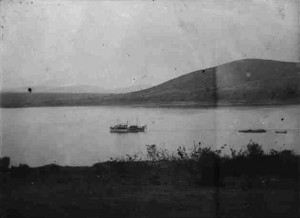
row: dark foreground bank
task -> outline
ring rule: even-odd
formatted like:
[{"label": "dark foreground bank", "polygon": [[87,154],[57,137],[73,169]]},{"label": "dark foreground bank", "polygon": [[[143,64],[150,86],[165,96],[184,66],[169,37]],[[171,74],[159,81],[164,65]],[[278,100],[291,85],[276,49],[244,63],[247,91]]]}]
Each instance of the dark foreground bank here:
[{"label": "dark foreground bank", "polygon": [[136,155],[112,160],[104,163],[98,163],[90,167],[66,167],[55,165],[50,165],[34,168],[23,165],[1,170],[1,213],[3,217],[299,217],[300,198],[299,194],[299,164],[300,158],[291,151],[271,151],[267,154],[263,152],[260,146],[254,143],[250,143],[245,151],[232,151],[231,157],[221,156],[220,152],[198,146],[189,154],[183,147],[178,148],[177,153],[170,155],[164,150],[157,149],[154,145],[147,147],[149,161],[143,161]]}]

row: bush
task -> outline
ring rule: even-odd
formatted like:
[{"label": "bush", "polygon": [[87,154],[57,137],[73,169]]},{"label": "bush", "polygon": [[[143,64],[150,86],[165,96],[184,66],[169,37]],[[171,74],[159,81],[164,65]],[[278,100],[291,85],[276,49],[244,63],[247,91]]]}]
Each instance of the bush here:
[{"label": "bush", "polygon": [[153,145],[146,145],[147,151],[147,157],[152,161],[156,161],[169,160],[171,159],[171,155],[169,155],[168,151],[165,149],[158,149],[155,144],[151,144]]},{"label": "bush", "polygon": [[2,157],[4,158],[0,158],[0,172],[2,171],[4,172],[8,170],[9,168],[10,162],[10,158],[8,157]]},{"label": "bush", "polygon": [[[224,178],[227,176],[233,176],[237,177],[241,176],[245,176],[255,177],[261,175],[276,175],[289,177],[294,176],[297,174],[299,166],[299,157],[290,150],[277,151],[273,149],[267,154],[263,150],[261,145],[251,140],[246,146],[246,149],[235,150],[230,148],[231,156],[221,155],[221,150],[215,150],[210,147],[201,145],[201,143],[194,145],[193,149],[189,151],[183,146],[179,146],[176,153],[170,153],[165,149],[160,149],[155,145],[146,145],[147,151],[147,158],[151,161],[139,162],[140,164],[145,163],[146,167],[160,166],[156,169],[164,169],[171,166],[175,173],[176,172],[182,171],[192,175],[197,183],[202,184],[219,184],[220,178]],[[127,169],[132,169],[125,163],[129,163],[138,159],[139,155],[133,156],[128,155],[123,158],[115,159],[112,164],[118,169],[118,172],[126,172]]]},{"label": "bush", "polygon": [[206,147],[208,146],[202,147],[200,142],[196,147],[195,145],[190,155],[191,159],[199,161],[212,161],[216,160],[220,158],[220,155],[221,151],[219,150],[212,150],[211,147]]},{"label": "bush", "polygon": [[183,146],[184,147],[179,146],[177,150],[177,154],[181,160],[188,160],[189,158],[189,156],[187,152],[186,151],[185,147]]},{"label": "bush", "polygon": [[[233,150],[235,149],[230,148],[231,153],[231,157],[234,159],[242,159],[246,158],[250,159],[255,158],[253,159],[259,158],[264,156],[265,154],[263,150],[261,145],[251,140],[250,141],[246,146],[246,150],[244,150],[240,149],[239,151]],[[277,151],[273,150],[272,150],[273,153]]]},{"label": "bush", "polygon": [[251,140],[247,146],[247,150],[245,152],[246,156],[251,159],[252,158],[258,158],[263,156],[264,154],[264,152],[261,145],[252,141]]},{"label": "bush", "polygon": [[18,167],[11,167],[11,171],[13,176],[17,176],[18,178],[18,176],[23,177],[29,174],[31,170],[31,169],[28,165],[24,164],[19,164]]}]

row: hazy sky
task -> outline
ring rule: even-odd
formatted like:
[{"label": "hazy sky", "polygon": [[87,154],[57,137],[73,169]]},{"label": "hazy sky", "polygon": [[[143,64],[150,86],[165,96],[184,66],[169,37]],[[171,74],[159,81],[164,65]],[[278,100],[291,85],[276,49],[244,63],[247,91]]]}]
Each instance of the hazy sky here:
[{"label": "hazy sky", "polygon": [[183,74],[204,68],[243,58],[261,58],[288,61],[299,61],[299,1],[286,0],[282,1],[252,0],[220,1],[206,0],[189,1],[165,0],[114,1],[40,0],[1,0],[2,68],[2,84],[4,88],[35,86],[56,86],[80,84],[94,85],[106,88],[126,87],[135,84],[157,84]]}]

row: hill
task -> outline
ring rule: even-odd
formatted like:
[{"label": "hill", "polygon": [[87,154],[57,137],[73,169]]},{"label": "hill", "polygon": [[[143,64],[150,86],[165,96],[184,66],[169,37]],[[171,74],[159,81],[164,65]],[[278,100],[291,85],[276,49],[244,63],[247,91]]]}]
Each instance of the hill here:
[{"label": "hill", "polygon": [[283,62],[267,60],[249,59],[236,61],[215,67],[193,72],[176,78],[154,87],[145,90],[113,96],[110,101],[114,103],[131,104],[150,104],[207,105],[211,106],[227,104],[273,104],[298,103],[300,94],[300,85],[299,81],[300,63],[295,63]]},{"label": "hill", "polygon": [[219,102],[221,104],[226,102],[231,103],[275,103],[273,104],[291,102],[299,103],[300,89],[300,63],[281,62],[277,61],[252,59],[248,59],[234,62],[222,65],[216,68],[217,90]]},{"label": "hill", "polygon": [[1,98],[1,107],[59,106],[115,105],[165,106],[207,106],[230,105],[281,104],[292,104],[299,103],[300,89],[299,76],[300,78],[300,63],[283,62],[270,60],[248,59],[231,62],[218,66],[189,73],[153,87],[139,91],[122,94],[77,93],[2,93]]}]

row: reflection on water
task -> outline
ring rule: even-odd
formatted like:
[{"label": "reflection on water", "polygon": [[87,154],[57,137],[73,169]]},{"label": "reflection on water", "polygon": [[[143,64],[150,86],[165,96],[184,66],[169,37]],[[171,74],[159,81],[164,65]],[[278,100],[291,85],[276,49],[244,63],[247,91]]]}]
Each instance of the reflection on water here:
[{"label": "reflection on water", "polygon": [[[229,152],[230,147],[238,149],[252,140],[261,144],[267,150],[272,148],[279,149],[290,148],[300,153],[299,145],[299,105],[297,106],[267,107],[247,107],[199,109],[147,108],[107,107],[62,107],[38,108],[1,109],[2,129],[2,139],[1,156],[10,156],[14,164],[25,163],[33,166],[37,166],[56,162],[63,165],[91,165],[96,162],[107,160],[112,157],[139,152],[145,152],[145,144],[155,144],[160,147],[175,151],[177,147],[183,145],[189,148],[200,141],[204,144],[218,148],[227,143],[225,152]],[[140,125],[147,124],[147,132],[141,133],[118,134],[109,132],[109,127],[117,122],[129,122],[135,124],[138,116]],[[264,134],[255,133],[238,133],[239,129],[260,129],[260,128],[268,130]],[[276,134],[275,129],[286,129],[288,134]]]}]

